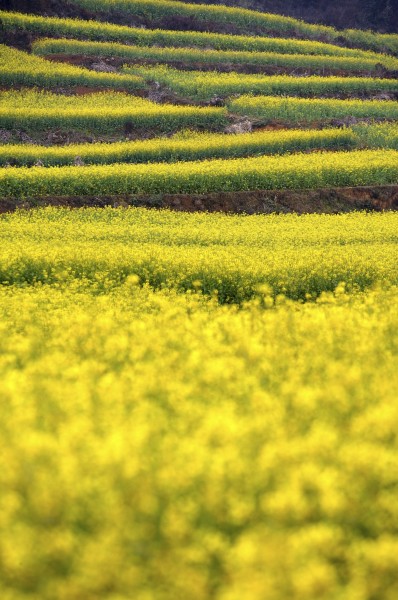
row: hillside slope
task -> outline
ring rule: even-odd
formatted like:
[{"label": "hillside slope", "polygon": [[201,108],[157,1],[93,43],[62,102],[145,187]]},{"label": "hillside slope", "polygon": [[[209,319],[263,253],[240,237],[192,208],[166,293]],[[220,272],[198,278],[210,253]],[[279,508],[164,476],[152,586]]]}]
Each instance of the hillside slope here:
[{"label": "hillside slope", "polygon": [[[340,211],[359,207],[380,209],[396,206],[398,175],[397,110],[398,86],[398,36],[351,30],[339,31],[280,16],[242,9],[165,0],[70,0],[67,5],[50,4],[55,17],[0,11],[0,83],[10,91],[0,91],[0,126],[4,143],[0,148],[0,192],[5,210],[13,206],[47,202],[81,204],[127,203],[176,206],[184,210],[206,209],[263,212],[275,210],[272,193],[277,192],[279,210],[312,210],[305,196],[312,189],[313,210]],[[158,27],[175,17],[171,30]],[[198,30],[177,29],[185,21]],[[85,18],[65,19],[65,11]],[[335,192],[326,191],[341,188],[341,203]],[[232,22],[235,34],[226,33]],[[288,154],[276,160],[272,155]]]},{"label": "hillside slope", "polygon": [[[342,4],[337,4],[328,0],[221,0],[213,0],[208,3],[237,6],[290,16],[311,22],[334,26],[340,29],[349,28],[374,29],[383,32],[398,33],[398,13],[396,4],[390,0],[348,0]],[[3,9],[10,10],[32,12],[39,14],[48,14],[58,6],[58,11],[62,11],[62,4],[57,0],[3,0]]]}]

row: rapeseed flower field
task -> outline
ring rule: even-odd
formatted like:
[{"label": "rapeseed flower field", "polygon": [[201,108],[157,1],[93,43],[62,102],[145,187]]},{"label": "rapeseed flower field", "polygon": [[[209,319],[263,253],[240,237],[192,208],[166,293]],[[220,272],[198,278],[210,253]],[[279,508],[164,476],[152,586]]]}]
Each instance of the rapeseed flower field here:
[{"label": "rapeseed flower field", "polygon": [[117,210],[109,208],[77,211],[58,209],[21,211],[15,216],[5,214],[1,220],[0,241],[2,249],[0,260],[0,281],[8,285],[54,285],[60,282],[82,280],[99,288],[117,287],[131,276],[156,289],[168,288],[184,292],[189,290],[217,296],[220,302],[239,304],[256,296],[258,290],[264,286],[275,296],[283,295],[294,300],[316,298],[323,292],[332,292],[342,281],[351,290],[362,290],[380,284],[398,284],[397,261],[397,228],[398,216],[394,213],[386,215],[349,214],[336,216],[320,215],[251,216],[247,217],[177,213],[139,209]]},{"label": "rapeseed flower field", "polygon": [[95,195],[185,193],[200,193],[262,189],[266,190],[281,189],[302,189],[326,187],[379,185],[394,184],[398,178],[398,151],[377,149],[348,152],[330,152],[311,154],[297,154],[267,157],[263,156],[237,159],[190,161],[173,164],[162,163],[89,165],[51,167],[43,169],[41,165],[31,167],[9,167],[0,171],[0,197],[48,197],[60,195]]},{"label": "rapeseed flower field", "polygon": [[[286,54],[300,54],[342,56],[369,59],[377,57],[381,60],[387,60],[392,58],[378,52],[342,46],[313,40],[281,37],[266,37],[242,35],[232,35],[200,31],[192,31],[157,29],[150,29],[139,27],[125,26],[102,21],[60,18],[33,14],[27,14],[0,10],[0,21],[3,29],[8,33],[20,32],[40,36],[50,36],[97,41],[103,40],[142,46],[153,45],[164,47],[191,47],[212,48],[220,50],[228,50],[262,52],[280,52]],[[382,36],[386,43],[388,38],[395,46],[396,42],[393,36]],[[366,37],[367,32],[355,32],[358,39],[362,36]],[[360,47],[367,47],[366,43],[359,43]],[[382,52],[386,51],[385,45]]]},{"label": "rapeseed flower field", "polygon": [[150,60],[158,63],[183,62],[189,64],[197,63],[211,65],[217,68],[233,65],[252,65],[265,68],[275,66],[283,67],[325,69],[372,73],[380,70],[380,66],[396,71],[398,67],[398,60],[390,56],[373,54],[368,57],[343,57],[322,55],[292,54],[269,52],[205,50],[197,48],[159,47],[121,44],[102,42],[92,42],[63,39],[46,38],[34,43],[32,47],[34,54],[41,56],[47,56],[64,54],[91,55],[105,57],[118,57],[129,61]]},{"label": "rapeseed flower field", "polygon": [[[8,600],[70,598],[216,599],[393,599],[397,592],[397,412],[398,294],[393,250],[397,232],[395,215],[232,217],[119,209],[69,211],[46,209],[1,217],[2,255],[0,296],[1,456],[0,565],[1,597]],[[190,262],[195,247],[203,267],[185,291],[154,249],[157,243]],[[251,257],[264,267],[276,260],[285,288],[277,289],[270,278],[257,283],[244,252],[231,253],[232,246],[257,248]],[[373,255],[378,271],[366,285],[354,279],[355,263]],[[252,292],[239,299],[217,294],[228,277]],[[158,269],[158,284],[140,269],[139,242]],[[325,285],[315,293],[309,284],[298,297],[291,292],[302,284],[305,271],[310,282],[317,267]],[[207,268],[217,269],[212,288],[203,286]],[[338,248],[345,271],[332,278]],[[229,275],[219,252],[229,247],[231,259]],[[301,251],[303,265],[295,270],[294,248]],[[282,272],[290,254],[291,272]]]},{"label": "rapeseed flower field", "polygon": [[142,84],[141,79],[137,77],[107,73],[96,73],[91,70],[66,64],[49,63],[40,57],[0,44],[0,85],[40,86],[47,87],[67,85],[72,86],[86,85],[101,88],[138,90]]},{"label": "rapeseed flower field", "polygon": [[[160,64],[155,66],[127,65],[123,68],[123,73],[152,82],[160,82],[176,93],[195,101],[208,101],[216,95],[226,97],[243,94],[314,97],[328,95],[334,96],[345,95],[368,95],[382,93],[398,93],[398,85],[396,79],[370,77],[308,76],[304,78],[290,75],[241,74],[234,72],[225,73],[214,71],[183,71]],[[202,52],[202,58],[205,62],[205,56]],[[267,62],[272,65],[272,59]]]},{"label": "rapeseed flower field", "polygon": [[102,92],[79,96],[63,96],[49,92],[34,90],[12,91],[0,92],[0,126],[7,129],[22,127],[31,133],[49,131],[53,128],[66,128],[70,130],[81,130],[93,133],[118,135],[122,137],[126,127],[133,131],[141,131],[151,127],[156,131],[166,132],[181,127],[220,129],[227,124],[225,108],[186,106],[178,106],[171,104],[158,105],[146,99],[118,92]]},{"label": "rapeseed flower field", "polygon": [[158,137],[148,140],[138,140],[109,143],[71,144],[64,146],[45,146],[37,144],[9,144],[0,145],[0,165],[32,166],[40,160],[45,166],[58,166],[72,164],[78,155],[85,164],[144,163],[151,161],[162,162],[172,162],[224,157],[228,158],[244,156],[270,154],[282,154],[298,151],[317,149],[349,149],[368,145],[397,148],[398,131],[395,125],[388,124],[358,127],[358,135],[356,130],[335,128],[319,130],[307,130],[265,131],[236,135],[226,135],[222,133],[207,133],[190,130],[182,130],[171,137]]},{"label": "rapeseed flower field", "polygon": [[397,34],[379,34],[374,32],[348,29],[342,30],[337,30],[332,27],[310,24],[297,19],[280,15],[249,10],[243,8],[201,4],[201,5],[175,0],[163,0],[159,2],[155,0],[71,0],[72,4],[108,16],[111,20],[115,15],[120,14],[126,19],[144,19],[153,26],[162,25],[163,21],[177,14],[181,17],[191,19],[195,30],[202,24],[210,26],[217,31],[228,31],[232,28],[238,28],[242,33],[253,32],[260,36],[266,37],[270,34],[277,32],[281,37],[290,36],[332,42],[339,42],[343,41],[346,45],[395,54],[398,47]]},{"label": "rapeseed flower field", "polygon": [[[398,596],[398,369],[398,212],[381,208],[397,209],[398,161],[398,35],[328,27],[260,11],[171,0],[44,0],[24,7],[44,14],[29,14],[0,10],[0,495],[0,600],[396,600]],[[337,214],[275,214],[290,211],[350,211],[364,205],[368,211]],[[208,210],[276,213],[239,215],[202,212]],[[141,203],[160,209],[133,208]]]}]

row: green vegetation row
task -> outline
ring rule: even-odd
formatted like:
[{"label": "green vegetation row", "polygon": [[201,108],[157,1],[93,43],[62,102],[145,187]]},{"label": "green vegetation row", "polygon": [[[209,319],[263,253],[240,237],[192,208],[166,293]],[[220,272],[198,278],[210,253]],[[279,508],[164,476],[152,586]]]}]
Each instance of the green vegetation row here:
[{"label": "green vegetation row", "polygon": [[222,108],[186,106],[166,104],[159,105],[150,101],[125,94],[115,92],[66,97],[48,93],[33,92],[29,93],[6,92],[0,95],[0,127],[8,129],[24,128],[29,131],[42,131],[60,127],[102,133],[117,133],[121,135],[128,129],[131,134],[134,130],[151,129],[166,132],[181,128],[189,128],[222,129],[227,123],[226,110]]},{"label": "green vegetation row", "polygon": [[192,4],[170,0],[100,0],[73,0],[71,3],[94,12],[99,12],[111,19],[116,16],[122,15],[133,20],[139,19],[150,27],[170,25],[173,21],[176,14],[182,19],[190,20],[192,24],[192,29],[201,28],[205,25],[210,29],[215,30],[220,29],[224,31],[232,27],[240,33],[255,33],[259,35],[277,34],[296,37],[298,35],[306,38],[331,42],[338,41],[343,41],[348,44],[384,52],[398,53],[398,34],[380,34],[369,31],[351,30],[338,31],[332,27],[310,24],[293,18],[267,13],[258,12],[241,8],[233,8],[220,5]]},{"label": "green vegetation row", "polygon": [[61,195],[83,196],[92,195],[186,193],[200,193],[262,189],[298,189],[349,186],[396,184],[398,180],[398,152],[391,150],[366,150],[362,151],[308,154],[296,154],[284,156],[181,162],[172,164],[158,163],[135,165],[124,164],[106,165],[50,167],[17,167],[3,168],[0,172],[0,197],[27,197]]},{"label": "green vegetation row", "polygon": [[126,141],[112,143],[70,144],[66,146],[56,146],[48,147],[30,144],[10,144],[0,145],[0,165],[25,166],[32,166],[40,161],[45,166],[73,165],[77,161],[87,164],[136,163],[157,162],[171,162],[217,158],[236,158],[240,157],[279,154],[312,150],[329,150],[371,148],[388,148],[398,150],[398,125],[388,123],[374,125],[362,124],[344,129],[261,131],[237,135],[195,133],[191,131],[182,132],[170,138],[156,138],[149,140]]},{"label": "green vegetation row", "polygon": [[101,112],[113,109],[117,110],[125,108],[134,110],[138,108],[143,109],[150,109],[157,105],[147,99],[121,92],[106,91],[76,95],[69,95],[42,90],[37,89],[6,90],[0,92],[0,109],[4,110],[8,109],[13,110],[27,109],[49,111],[57,110],[61,111],[78,112],[88,110]]},{"label": "green vegetation row", "polygon": [[134,27],[130,27],[90,20],[68,19],[25,14],[5,11],[0,11],[0,33],[21,35],[25,33],[35,36],[44,36],[67,37],[86,40],[116,42],[135,45],[169,47],[195,47],[208,49],[262,52],[272,52],[288,54],[302,54],[340,56],[374,59],[380,62],[387,61],[388,57],[378,53],[343,47],[316,41],[267,37],[231,35],[189,31],[176,31],[160,29],[146,29]]},{"label": "green vegetation row", "polygon": [[398,125],[395,123],[383,123],[375,125],[358,124],[352,128],[361,145],[374,148],[389,148],[398,150]]},{"label": "green vegetation row", "polygon": [[132,46],[114,43],[100,42],[88,42],[64,39],[44,39],[36,42],[31,46],[35,55],[48,56],[54,54],[79,55],[101,57],[115,57],[133,61],[148,60],[159,63],[170,63],[181,62],[190,65],[208,65],[218,68],[223,65],[229,67],[233,65],[244,65],[248,67],[283,67],[296,69],[301,68],[317,70],[323,69],[332,70],[338,70],[370,73],[375,72],[380,72],[381,65],[385,68],[398,70],[398,59],[390,57],[368,58],[325,56],[319,56],[300,54],[283,54],[272,52],[229,51],[195,49],[189,48],[161,48],[146,46]]},{"label": "green vegetation row", "polygon": [[237,135],[194,133],[189,131],[178,134],[172,138],[157,138],[149,140],[130,141],[108,144],[101,143],[93,144],[78,144],[59,147],[46,147],[38,145],[0,145],[0,165],[31,166],[40,161],[46,166],[52,166],[72,164],[77,160],[90,164],[170,162],[218,158],[229,158],[269,154],[280,154],[315,149],[348,149],[356,146],[356,138],[351,130],[335,129],[318,130],[263,131]]},{"label": "green vegetation row", "polygon": [[398,103],[394,101],[368,100],[349,99],[345,100],[321,98],[317,99],[259,96],[244,95],[238,98],[230,100],[228,107],[231,112],[240,115],[257,119],[263,124],[277,120],[287,125],[292,124],[296,125],[301,124],[327,123],[335,120],[354,118],[392,120],[398,119]]},{"label": "green vegetation row", "polygon": [[163,65],[151,66],[124,66],[123,72],[141,77],[149,83],[156,81],[171,89],[174,93],[199,101],[208,101],[214,96],[221,96],[225,97],[237,94],[288,95],[309,96],[326,94],[331,95],[362,95],[377,94],[381,92],[398,93],[398,80],[363,77],[323,77],[319,76],[303,77],[297,77],[285,75],[271,76],[256,74],[225,73],[198,71],[182,71]]},{"label": "green vegetation row", "polygon": [[[34,115],[45,123],[46,114],[51,122],[61,126],[82,115],[86,118],[103,119],[105,124],[107,116],[117,115],[123,112],[130,114],[147,114],[151,117],[157,113],[205,115],[215,119],[215,124],[225,124],[226,112],[224,108],[195,107],[164,104],[160,105],[143,98],[119,92],[103,92],[81,95],[66,95],[29,89],[18,91],[12,90],[0,92],[0,110],[3,120],[18,118],[23,119],[23,125],[29,125],[29,114]],[[242,96],[230,101],[228,107],[231,112],[250,115],[265,120],[281,119],[294,122],[336,119],[352,116],[360,118],[383,119],[398,119],[398,105],[395,101],[364,100],[313,99],[249,96]]]},{"label": "green vegetation row", "polygon": [[42,58],[4,45],[0,45],[0,85],[12,86],[16,85],[49,87],[60,86],[86,86],[132,90],[136,90],[143,87],[141,78],[134,76],[109,73],[99,73],[80,67],[48,61]]}]

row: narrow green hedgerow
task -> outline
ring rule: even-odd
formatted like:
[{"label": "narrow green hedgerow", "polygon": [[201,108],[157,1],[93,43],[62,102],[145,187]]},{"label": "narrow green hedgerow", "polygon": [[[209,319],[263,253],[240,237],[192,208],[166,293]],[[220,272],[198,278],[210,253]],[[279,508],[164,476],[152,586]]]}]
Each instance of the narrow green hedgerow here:
[{"label": "narrow green hedgerow", "polygon": [[225,73],[198,71],[182,71],[162,65],[150,67],[136,65],[123,67],[124,72],[140,76],[145,79],[148,83],[156,81],[168,87],[175,93],[200,101],[210,100],[214,96],[221,96],[225,97],[237,94],[285,95],[298,96],[312,96],[321,94],[336,95],[363,95],[376,94],[382,92],[398,93],[398,80],[363,77],[323,77],[319,76],[303,77],[297,77],[285,75],[271,76],[256,74]]},{"label": "narrow green hedgerow", "polygon": [[12,167],[0,170],[0,197],[26,197],[60,195],[113,195],[120,194],[203,193],[225,191],[238,191],[258,189],[305,189],[309,188],[387,184],[398,183],[398,152],[391,150],[364,151],[306,154],[295,154],[286,156],[182,162],[172,164],[158,163],[139,165],[124,164],[93,166],[39,167]]},{"label": "narrow green hedgerow", "polygon": [[110,88],[130,90],[136,90],[143,87],[142,79],[136,76],[107,73],[99,73],[84,68],[61,63],[55,63],[13,48],[0,44],[0,85],[16,85],[49,87],[60,86],[74,86],[81,85],[104,88]]},{"label": "narrow green hedgerow", "polygon": [[314,130],[263,131],[238,135],[212,134],[194,134],[190,131],[183,135],[179,134],[173,138],[162,138],[106,144],[79,144],[60,147],[47,147],[36,145],[0,145],[0,165],[10,164],[21,166],[31,166],[40,161],[47,166],[74,164],[77,158],[88,164],[164,162],[170,162],[216,158],[230,158],[254,155],[279,154],[314,149],[347,149],[355,147],[356,139],[349,129],[327,129],[318,131]]},{"label": "narrow green hedgerow", "polygon": [[302,54],[284,54],[272,52],[227,51],[169,47],[171,48],[163,48],[144,46],[131,46],[122,44],[102,42],[88,42],[65,39],[46,39],[37,40],[32,46],[33,53],[43,56],[55,54],[79,55],[101,57],[115,57],[127,60],[149,60],[164,63],[182,62],[187,64],[200,65],[207,64],[219,69],[221,65],[244,65],[248,67],[279,67],[296,68],[338,70],[370,73],[374,71],[380,71],[380,67],[398,69],[398,60],[391,57],[363,58],[352,57],[318,56]]}]

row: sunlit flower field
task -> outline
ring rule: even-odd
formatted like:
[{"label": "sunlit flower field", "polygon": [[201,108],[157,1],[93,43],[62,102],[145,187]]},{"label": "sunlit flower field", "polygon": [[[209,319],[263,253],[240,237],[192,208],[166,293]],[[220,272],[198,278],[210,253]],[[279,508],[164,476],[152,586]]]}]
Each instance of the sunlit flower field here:
[{"label": "sunlit flower field", "polygon": [[1,402],[0,415],[0,596],[2,600],[136,600],[287,600],[394,600],[398,595],[397,487],[398,483],[398,367],[397,214],[372,215],[240,217],[134,210],[76,210],[48,209],[1,216],[0,357]]}]

